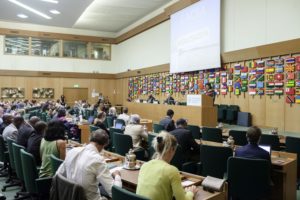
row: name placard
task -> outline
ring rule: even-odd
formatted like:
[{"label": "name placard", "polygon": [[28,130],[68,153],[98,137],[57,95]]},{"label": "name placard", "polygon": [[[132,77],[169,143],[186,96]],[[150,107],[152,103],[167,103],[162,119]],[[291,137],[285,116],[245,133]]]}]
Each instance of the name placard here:
[{"label": "name placard", "polygon": [[187,95],[187,105],[190,106],[202,106],[202,95]]}]

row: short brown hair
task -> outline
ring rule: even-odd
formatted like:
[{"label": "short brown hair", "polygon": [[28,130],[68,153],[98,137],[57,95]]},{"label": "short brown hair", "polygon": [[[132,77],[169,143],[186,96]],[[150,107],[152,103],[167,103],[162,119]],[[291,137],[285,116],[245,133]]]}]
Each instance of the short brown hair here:
[{"label": "short brown hair", "polygon": [[246,135],[249,143],[252,143],[257,144],[262,134],[261,129],[256,126],[251,126],[253,127],[250,127],[247,131]]}]

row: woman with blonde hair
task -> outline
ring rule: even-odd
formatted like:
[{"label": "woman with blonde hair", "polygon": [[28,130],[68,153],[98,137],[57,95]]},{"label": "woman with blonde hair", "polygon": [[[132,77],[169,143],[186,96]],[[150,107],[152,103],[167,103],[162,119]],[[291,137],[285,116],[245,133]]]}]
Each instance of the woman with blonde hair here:
[{"label": "woman with blonde hair", "polygon": [[177,141],[175,137],[167,132],[163,131],[153,140],[152,145],[155,150],[154,159],[142,165],[142,167],[139,173],[137,189],[137,194],[141,195],[152,200],[172,200],[172,198],[183,200],[192,200],[197,192],[197,188],[193,186],[183,189],[181,182],[181,178],[179,172],[177,168],[169,164],[173,157],[176,151],[177,145]]}]

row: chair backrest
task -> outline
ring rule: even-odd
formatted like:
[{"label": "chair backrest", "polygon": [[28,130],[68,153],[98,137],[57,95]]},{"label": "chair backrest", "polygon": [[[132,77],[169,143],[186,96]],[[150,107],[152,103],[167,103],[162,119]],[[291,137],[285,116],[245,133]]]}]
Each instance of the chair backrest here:
[{"label": "chair backrest", "polygon": [[268,195],[270,187],[270,162],[266,160],[260,159],[250,159],[244,158],[232,157],[228,159],[228,174],[229,191],[229,195],[235,199],[250,199],[248,200],[256,199],[260,199],[265,197]]},{"label": "chair backrest", "polygon": [[202,140],[217,142],[222,143],[222,129],[217,128],[203,127],[202,130]]},{"label": "chair backrest", "polygon": [[11,138],[7,138],[7,144],[9,156],[9,161],[11,169],[15,170],[15,163],[13,154],[12,143],[16,142],[12,139]]},{"label": "chair backrest", "polygon": [[99,129],[99,127],[93,125],[89,125],[90,132],[91,134],[94,130],[95,131]]},{"label": "chair backrest", "polygon": [[121,155],[125,156],[126,152],[127,154],[130,148],[131,150],[133,147],[132,137],[130,135],[126,135],[114,132],[113,134],[113,138],[115,150],[116,153]]},{"label": "chair backrest", "polygon": [[158,135],[154,133],[148,133],[148,148],[149,158],[151,158],[155,152],[154,148],[152,147],[152,143],[153,139]]},{"label": "chair backrest", "polygon": [[122,126],[125,126],[126,124],[124,120],[122,119],[116,119],[115,124],[120,123],[118,124],[122,124]]},{"label": "chair backrest", "polygon": [[296,153],[297,155],[297,159],[298,167],[300,167],[300,138],[296,137],[287,136],[286,139],[286,151],[292,153]]},{"label": "chair backrest", "polygon": [[0,135],[0,162],[6,163],[7,161],[8,163],[5,153],[7,150],[7,148],[6,148],[4,140],[2,135]]},{"label": "chair backrest", "polygon": [[280,146],[279,137],[276,135],[262,134],[260,139],[259,144],[266,145],[270,145],[272,150],[280,150]]},{"label": "chair backrest", "polygon": [[113,137],[114,133],[119,133],[123,134],[124,132],[124,130],[122,129],[118,129],[111,127],[110,129],[109,127],[109,131],[111,142],[112,142],[112,146],[115,147],[114,136]]},{"label": "chair backrest", "polygon": [[153,123],[153,129],[154,133],[160,133],[160,131],[165,130],[164,126],[159,124]]},{"label": "chair backrest", "polygon": [[24,177],[22,169],[21,155],[20,151],[21,149],[25,149],[25,147],[17,144],[16,143],[12,143],[13,154],[15,165],[17,177],[21,180],[24,180]]},{"label": "chair backrest", "polygon": [[188,124],[187,129],[190,130],[194,139],[200,139],[201,138],[200,127],[195,125],[189,125]]},{"label": "chair backrest", "polygon": [[232,130],[229,131],[229,136],[232,136],[235,142],[235,145],[243,146],[247,144],[248,143],[246,135],[246,131]]},{"label": "chair backrest", "polygon": [[59,167],[63,162],[64,161],[60,159],[55,156],[56,155],[51,154],[50,158],[51,166],[52,174],[54,175]]},{"label": "chair backrest", "polygon": [[37,193],[37,188],[35,180],[38,178],[38,173],[36,164],[35,159],[32,154],[31,154],[27,152],[23,149],[20,150],[21,154],[21,159],[22,167],[24,178],[25,187],[27,192],[33,193]]},{"label": "chair backrest", "polygon": [[175,153],[170,163],[172,165],[176,167],[177,168],[179,169],[177,170],[182,170],[182,167],[183,163],[187,162],[186,161],[186,157],[185,159],[186,156],[184,156],[182,149],[180,145],[178,145]]},{"label": "chair backrest", "polygon": [[106,117],[107,124],[107,128],[109,128],[113,126],[113,118],[108,116],[109,117]]},{"label": "chair backrest", "polygon": [[112,200],[150,200],[142,196],[136,194],[117,186],[113,186],[112,189]]},{"label": "chair backrest", "polygon": [[232,156],[233,156],[233,152],[231,148],[227,147],[212,146],[206,145],[201,145],[200,154],[200,161],[202,164],[201,176],[211,176],[219,178],[223,179],[224,175],[224,174],[227,170],[227,159]]},{"label": "chair backrest", "polygon": [[75,182],[68,179],[62,175],[60,174],[58,174],[53,177],[52,184],[50,191],[50,199],[63,200],[72,200],[74,199],[87,200],[87,197],[86,197],[84,188],[80,185]]}]

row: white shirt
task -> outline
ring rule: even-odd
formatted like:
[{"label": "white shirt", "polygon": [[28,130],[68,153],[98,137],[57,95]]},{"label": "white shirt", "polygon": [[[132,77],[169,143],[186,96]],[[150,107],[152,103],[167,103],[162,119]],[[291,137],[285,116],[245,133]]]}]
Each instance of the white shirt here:
[{"label": "white shirt", "polygon": [[10,139],[16,140],[18,134],[18,130],[12,122],[11,124],[6,127],[3,131],[3,135],[2,133],[4,141],[7,141],[7,138],[12,138]]},{"label": "white shirt", "polygon": [[105,190],[111,198],[112,193],[111,190],[113,185],[121,186],[122,184],[120,176],[117,175],[114,180],[108,168],[104,159],[100,154],[97,149],[93,144],[88,144],[87,146],[74,148],[68,152],[65,160],[62,164],[57,171],[57,173],[61,174],[66,177],[66,178],[75,182],[82,186],[84,188],[86,196],[88,200],[103,200],[107,198],[101,197],[98,185],[99,183],[103,186]]},{"label": "white shirt", "polygon": [[124,134],[126,135],[130,135],[132,138],[133,143],[133,147],[141,147],[141,144],[143,138],[146,142],[148,138],[148,134],[145,131],[143,125],[137,124],[128,124],[125,128]]},{"label": "white shirt", "polygon": [[120,119],[124,120],[126,125],[128,124],[130,117],[128,114],[124,113],[120,114],[118,117],[118,119]]}]

